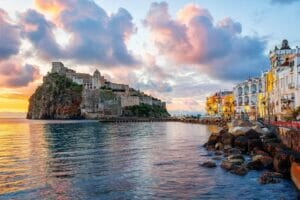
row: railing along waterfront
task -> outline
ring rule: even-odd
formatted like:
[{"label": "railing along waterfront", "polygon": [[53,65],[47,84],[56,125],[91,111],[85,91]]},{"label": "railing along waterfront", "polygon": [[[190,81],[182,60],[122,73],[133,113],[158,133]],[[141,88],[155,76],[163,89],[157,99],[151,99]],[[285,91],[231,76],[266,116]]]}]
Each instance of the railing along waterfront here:
[{"label": "railing along waterfront", "polygon": [[284,127],[289,128],[300,129],[300,121],[292,121],[288,122],[282,121],[271,121],[271,124],[275,126]]}]

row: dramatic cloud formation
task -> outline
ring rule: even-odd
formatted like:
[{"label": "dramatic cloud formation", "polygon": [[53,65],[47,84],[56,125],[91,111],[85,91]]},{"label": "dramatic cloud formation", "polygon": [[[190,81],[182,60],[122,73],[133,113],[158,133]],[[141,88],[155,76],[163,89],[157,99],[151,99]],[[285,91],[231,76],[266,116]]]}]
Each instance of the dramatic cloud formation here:
[{"label": "dramatic cloud formation", "polygon": [[46,19],[43,15],[32,9],[29,9],[24,13],[20,15],[20,20],[21,18],[20,24],[22,31],[23,36],[31,41],[33,45],[37,50],[37,53],[43,57],[43,58],[50,59],[56,59],[62,56],[62,53],[59,46],[56,42],[55,37],[53,33],[53,29],[55,25]]},{"label": "dramatic cloud formation", "polygon": [[166,56],[170,61],[174,61],[178,64],[197,64],[198,70],[209,75],[214,78],[226,80],[240,80],[252,75],[258,75],[267,65],[267,59],[264,54],[265,43],[261,38],[245,36],[241,36],[242,28],[240,23],[234,21],[230,18],[226,18],[214,23],[213,18],[208,10],[199,7],[195,5],[187,5],[178,12],[176,19],[172,19],[168,11],[168,4],[164,2],[160,3],[152,3],[151,7],[143,23],[150,29],[152,39],[161,54]]},{"label": "dramatic cloud formation", "polygon": [[18,28],[9,22],[9,18],[6,12],[0,8],[0,55],[0,60],[6,59],[10,57],[10,56],[18,53],[19,51],[20,41],[20,37]]},{"label": "dramatic cloud formation", "polygon": [[278,4],[290,4],[296,2],[300,2],[300,0],[271,0],[271,3]]},{"label": "dramatic cloud formation", "polygon": [[35,66],[28,64],[26,64],[23,66],[15,62],[11,61],[2,61],[4,62],[0,62],[0,85],[3,87],[13,88],[16,87],[23,87],[28,86],[28,84],[39,78],[40,78],[40,74],[38,68]]},{"label": "dramatic cloud formation", "polygon": [[[43,15],[33,10],[29,10],[20,17],[24,35],[33,43],[35,48],[45,57],[59,59],[71,59],[81,63],[95,64],[96,63],[110,66],[123,65],[133,65],[137,62],[127,48],[126,43],[135,30],[131,15],[124,9],[120,8],[118,12],[109,16],[102,8],[92,1],[86,0],[52,0],[46,1],[40,0],[36,0],[37,7],[44,13],[52,15],[53,22],[48,21]],[[64,48],[60,47],[56,41],[52,30],[57,27],[61,28],[71,35],[69,42]]]}]

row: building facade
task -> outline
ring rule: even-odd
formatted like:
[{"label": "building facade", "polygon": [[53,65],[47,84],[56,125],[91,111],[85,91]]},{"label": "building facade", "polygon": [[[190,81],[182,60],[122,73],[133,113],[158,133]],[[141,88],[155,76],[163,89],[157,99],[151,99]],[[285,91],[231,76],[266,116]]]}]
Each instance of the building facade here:
[{"label": "building facade", "polygon": [[241,116],[245,114],[251,118],[257,118],[259,113],[258,101],[262,98],[263,97],[261,97],[264,92],[264,84],[262,79],[260,78],[249,78],[249,79],[243,82],[238,84],[233,88],[234,94],[235,115],[238,117],[243,117]]},{"label": "building facade", "polygon": [[209,116],[214,116],[223,117],[227,119],[231,119],[233,117],[234,113],[234,96],[232,91],[223,91],[215,93],[211,96],[207,97],[206,102],[206,111]]},{"label": "building facade", "polygon": [[267,103],[270,110],[270,115],[274,118],[282,120],[291,117],[292,113],[296,108],[300,106],[300,48],[297,47],[293,49],[290,47],[287,40],[283,40],[280,48],[276,47],[271,51],[269,55],[271,66],[269,73],[273,75],[272,81],[269,81],[270,89],[266,95],[267,99]]}]

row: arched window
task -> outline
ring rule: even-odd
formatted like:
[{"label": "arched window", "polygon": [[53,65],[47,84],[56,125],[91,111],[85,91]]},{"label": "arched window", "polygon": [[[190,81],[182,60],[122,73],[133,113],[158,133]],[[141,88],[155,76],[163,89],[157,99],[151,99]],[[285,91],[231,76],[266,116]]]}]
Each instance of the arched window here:
[{"label": "arched window", "polygon": [[262,81],[260,79],[258,86],[258,91],[261,92],[262,92]]},{"label": "arched window", "polygon": [[244,93],[245,95],[249,94],[249,86],[247,84],[244,88]]},{"label": "arched window", "polygon": [[256,95],[252,95],[251,98],[251,105],[256,105],[257,99]]},{"label": "arched window", "polygon": [[249,105],[249,97],[247,96],[245,96],[244,101],[244,105]]},{"label": "arched window", "polygon": [[238,105],[241,106],[242,106],[243,102],[243,98],[241,97],[239,97],[238,100]]},{"label": "arched window", "polygon": [[238,94],[240,97],[243,93],[243,91],[242,87],[239,87],[238,90]]},{"label": "arched window", "polygon": [[251,93],[254,94],[257,92],[257,88],[256,84],[252,84],[251,87]]}]

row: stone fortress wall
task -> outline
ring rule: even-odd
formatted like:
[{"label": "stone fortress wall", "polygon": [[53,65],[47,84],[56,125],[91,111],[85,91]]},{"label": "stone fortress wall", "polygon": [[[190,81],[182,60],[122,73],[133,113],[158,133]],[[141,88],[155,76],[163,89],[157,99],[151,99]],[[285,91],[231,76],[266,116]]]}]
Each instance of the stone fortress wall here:
[{"label": "stone fortress wall", "polygon": [[128,85],[124,84],[113,83],[105,79],[97,69],[92,75],[84,73],[78,73],[75,71],[64,66],[63,62],[52,62],[52,68],[51,73],[57,73],[61,75],[65,76],[70,79],[74,82],[78,84],[83,86],[83,90],[82,95],[83,100],[81,106],[81,111],[84,117],[89,118],[114,117],[122,116],[122,108],[143,104],[159,106],[165,108],[167,104],[158,99],[129,87]]}]

